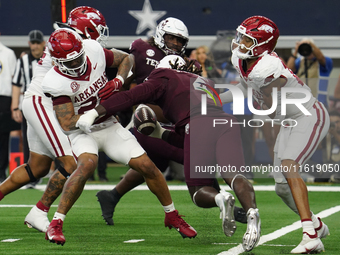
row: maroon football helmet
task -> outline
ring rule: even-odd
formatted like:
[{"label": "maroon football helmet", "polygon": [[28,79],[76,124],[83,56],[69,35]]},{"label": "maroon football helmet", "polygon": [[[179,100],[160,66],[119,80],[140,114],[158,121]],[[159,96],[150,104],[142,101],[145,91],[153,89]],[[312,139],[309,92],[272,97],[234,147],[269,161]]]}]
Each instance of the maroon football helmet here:
[{"label": "maroon football helmet", "polygon": [[52,59],[60,71],[65,74],[72,77],[78,77],[85,73],[86,69],[86,57],[85,53],[82,39],[80,35],[74,31],[70,29],[65,28],[61,28],[54,31],[51,35],[48,41],[47,45]]},{"label": "maroon football helmet", "polygon": [[[274,50],[279,36],[279,30],[274,22],[267,18],[262,16],[252,16],[243,21],[239,27],[238,25],[236,38],[232,42],[232,48],[233,52],[237,54],[240,59],[254,58],[259,57],[265,54],[270,53]],[[240,42],[243,36],[246,36],[252,40],[253,42],[252,46],[248,48],[242,44],[240,46]],[[239,51],[239,48],[244,48],[248,50],[245,54]]]},{"label": "maroon football helmet", "polygon": [[68,25],[77,31],[81,35],[88,39],[96,40],[103,46],[101,47],[106,47],[107,39],[108,39],[109,31],[104,16],[96,9],[91,7],[85,6],[75,7],[69,14],[68,19]]}]

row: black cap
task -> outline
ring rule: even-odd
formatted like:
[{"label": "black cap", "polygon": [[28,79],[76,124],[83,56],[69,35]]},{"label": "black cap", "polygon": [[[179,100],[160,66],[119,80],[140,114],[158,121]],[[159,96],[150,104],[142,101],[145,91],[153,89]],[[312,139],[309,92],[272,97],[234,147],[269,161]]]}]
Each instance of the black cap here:
[{"label": "black cap", "polygon": [[44,41],[43,34],[40,30],[32,30],[31,32],[30,30],[29,37],[29,41],[32,42],[38,42],[40,43]]}]

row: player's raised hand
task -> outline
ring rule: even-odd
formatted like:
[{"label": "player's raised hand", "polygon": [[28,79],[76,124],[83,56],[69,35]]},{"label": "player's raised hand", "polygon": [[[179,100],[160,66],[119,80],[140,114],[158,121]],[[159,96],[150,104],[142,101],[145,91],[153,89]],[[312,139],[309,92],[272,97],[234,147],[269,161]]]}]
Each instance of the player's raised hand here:
[{"label": "player's raised hand", "polygon": [[83,131],[87,133],[90,133],[91,131],[90,129],[96,118],[99,116],[97,111],[94,108],[86,113],[80,116],[80,117],[77,122],[75,126],[82,130]]}]

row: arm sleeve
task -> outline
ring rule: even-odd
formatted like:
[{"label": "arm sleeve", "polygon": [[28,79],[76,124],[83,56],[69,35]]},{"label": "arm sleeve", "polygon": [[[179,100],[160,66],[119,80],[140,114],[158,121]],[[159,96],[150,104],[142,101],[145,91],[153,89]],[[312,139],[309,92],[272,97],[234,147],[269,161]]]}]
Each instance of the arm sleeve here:
[{"label": "arm sleeve", "polygon": [[109,67],[113,64],[114,59],[114,55],[112,51],[107,49],[103,49],[104,51],[106,62],[106,66]]},{"label": "arm sleeve", "polygon": [[184,136],[182,136],[173,131],[170,131],[168,130],[164,132],[162,136],[162,140],[163,140],[169,143],[169,144],[179,148],[184,148]]},{"label": "arm sleeve", "polygon": [[23,69],[21,69],[22,63],[22,58],[21,58],[17,60],[14,75],[13,73],[12,84],[18,87],[22,87],[23,85],[23,79],[21,70]]},{"label": "arm sleeve", "polygon": [[58,105],[67,103],[72,102],[70,97],[66,96],[58,96],[60,97],[56,97],[52,98],[53,104],[54,105]]},{"label": "arm sleeve", "polygon": [[110,97],[101,104],[106,110],[106,115],[112,115],[119,111],[121,111],[133,106],[134,105],[142,103],[146,103],[151,102],[157,99],[162,95],[164,90],[163,87],[168,81],[164,79],[159,78],[157,79],[150,79],[143,83],[138,85],[132,89],[128,91],[123,91],[115,94]]}]

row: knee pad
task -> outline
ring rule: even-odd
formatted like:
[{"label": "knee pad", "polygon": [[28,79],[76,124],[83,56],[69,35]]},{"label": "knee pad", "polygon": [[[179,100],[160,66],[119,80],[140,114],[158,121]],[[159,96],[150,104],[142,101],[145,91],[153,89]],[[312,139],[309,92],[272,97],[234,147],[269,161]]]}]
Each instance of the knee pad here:
[{"label": "knee pad", "polygon": [[65,170],[61,164],[60,164],[57,169],[67,180],[71,174],[70,174]]},{"label": "knee pad", "polygon": [[37,180],[34,176],[29,165],[30,164],[26,164],[25,168],[27,172],[30,179],[30,182],[35,182]]}]

